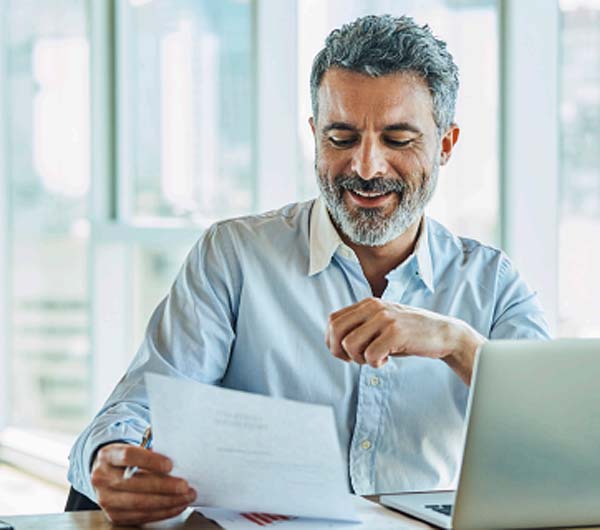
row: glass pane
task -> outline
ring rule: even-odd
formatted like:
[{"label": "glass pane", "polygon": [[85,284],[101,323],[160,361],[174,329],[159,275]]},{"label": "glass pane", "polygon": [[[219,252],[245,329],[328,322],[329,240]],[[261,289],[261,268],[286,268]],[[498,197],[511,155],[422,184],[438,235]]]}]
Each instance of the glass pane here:
[{"label": "glass pane", "polygon": [[374,14],[411,15],[419,25],[428,24],[436,35],[445,40],[460,70],[460,87],[455,118],[461,129],[460,139],[448,165],[441,168],[438,189],[428,209],[430,215],[458,234],[473,237],[487,243],[499,244],[499,188],[498,121],[498,12],[495,0],[327,0],[299,0],[299,134],[303,160],[303,165],[299,182],[299,193],[302,198],[314,197],[318,192],[313,168],[314,150],[313,138],[308,125],[308,119],[311,114],[309,87],[310,70],[313,58],[322,47],[326,36],[332,29],[363,15]]},{"label": "glass pane", "polygon": [[131,191],[131,198],[126,207],[133,218],[175,217],[202,222],[212,218],[242,214],[250,211],[254,202],[254,186],[252,166],[252,76],[251,1],[236,0],[157,0],[150,2],[128,0],[119,3],[119,46],[121,101],[119,118],[120,148],[120,176],[124,187]]},{"label": "glass pane", "polygon": [[600,10],[600,0],[561,0],[562,34],[562,60],[560,78],[561,107],[560,112],[562,132],[561,137],[561,176],[559,254],[559,334],[565,336],[600,336],[600,249],[600,149]]},{"label": "glass pane", "polygon": [[88,254],[89,249],[88,192],[90,181],[89,48],[84,0],[9,0],[3,2],[4,25],[7,29],[6,46],[7,144],[1,147],[7,156],[10,213],[9,220],[11,295],[11,424],[22,427],[75,433],[82,427],[88,415],[90,402],[90,361]]}]

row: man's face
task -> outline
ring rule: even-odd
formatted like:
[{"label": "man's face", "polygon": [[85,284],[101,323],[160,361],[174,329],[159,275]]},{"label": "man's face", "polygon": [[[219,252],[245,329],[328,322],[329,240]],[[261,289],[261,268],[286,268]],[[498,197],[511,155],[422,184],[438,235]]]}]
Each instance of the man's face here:
[{"label": "man's face", "polygon": [[316,122],[310,121],[315,137],[316,153],[315,167],[321,191],[334,222],[353,243],[368,246],[382,246],[397,238],[419,219],[435,188],[440,162],[440,142],[432,110],[432,100],[426,82],[413,74],[393,74],[375,78],[343,69],[335,68],[326,71],[319,90],[319,114]]}]

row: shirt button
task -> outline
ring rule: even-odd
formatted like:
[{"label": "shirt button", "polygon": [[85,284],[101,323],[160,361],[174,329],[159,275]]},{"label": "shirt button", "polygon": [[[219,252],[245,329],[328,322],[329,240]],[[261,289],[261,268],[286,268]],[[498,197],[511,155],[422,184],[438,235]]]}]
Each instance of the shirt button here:
[{"label": "shirt button", "polygon": [[370,441],[368,440],[364,440],[361,444],[361,448],[365,450],[366,450],[370,449],[372,445]]},{"label": "shirt button", "polygon": [[380,380],[379,377],[376,376],[372,376],[369,381],[369,384],[372,386],[377,386],[380,384]]}]

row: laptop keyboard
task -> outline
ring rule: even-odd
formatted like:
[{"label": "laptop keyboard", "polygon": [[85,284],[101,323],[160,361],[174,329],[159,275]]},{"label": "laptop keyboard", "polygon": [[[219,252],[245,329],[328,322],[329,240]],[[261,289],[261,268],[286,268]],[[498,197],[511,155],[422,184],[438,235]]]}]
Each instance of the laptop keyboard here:
[{"label": "laptop keyboard", "polygon": [[450,516],[452,512],[452,505],[448,504],[434,504],[430,505],[425,505],[425,508],[427,508],[437,512],[445,515]]}]

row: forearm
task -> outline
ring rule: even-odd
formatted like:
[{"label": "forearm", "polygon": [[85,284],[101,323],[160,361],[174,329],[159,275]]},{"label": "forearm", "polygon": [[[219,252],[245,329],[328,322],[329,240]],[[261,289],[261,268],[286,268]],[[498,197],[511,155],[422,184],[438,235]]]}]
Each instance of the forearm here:
[{"label": "forearm", "polygon": [[468,386],[470,386],[475,360],[476,353],[478,349],[487,339],[480,334],[465,322],[457,320],[454,325],[455,330],[453,341],[454,345],[450,354],[442,358],[446,363],[462,380]]}]

